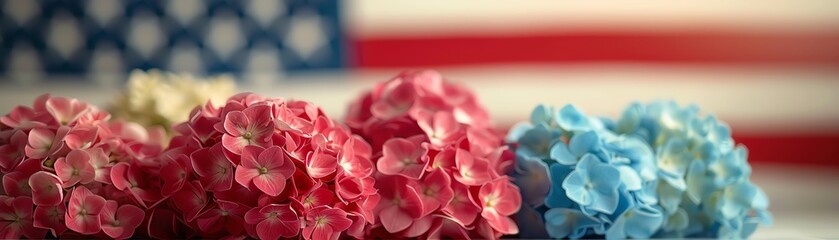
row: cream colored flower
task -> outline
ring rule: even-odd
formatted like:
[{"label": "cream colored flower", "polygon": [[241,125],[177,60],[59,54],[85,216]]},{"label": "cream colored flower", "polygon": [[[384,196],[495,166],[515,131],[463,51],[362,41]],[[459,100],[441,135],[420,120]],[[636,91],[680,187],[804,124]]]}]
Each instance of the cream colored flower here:
[{"label": "cream colored flower", "polygon": [[228,76],[224,75],[206,79],[197,78],[189,74],[181,74],[167,73],[155,70],[147,71],[136,70],[131,73],[125,92],[118,96],[113,107],[112,111],[116,117],[140,123],[147,126],[162,126],[168,129],[173,124],[187,120],[189,114],[195,107],[204,105],[209,100],[216,106],[223,104],[226,99],[234,94],[236,90],[235,82]]}]

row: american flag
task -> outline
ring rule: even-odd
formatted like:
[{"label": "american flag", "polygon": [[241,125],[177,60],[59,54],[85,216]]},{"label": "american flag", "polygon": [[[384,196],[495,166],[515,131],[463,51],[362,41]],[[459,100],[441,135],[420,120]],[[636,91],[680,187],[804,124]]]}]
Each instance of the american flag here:
[{"label": "american flag", "polygon": [[129,70],[154,68],[205,75],[231,72],[247,91],[304,98],[320,104],[332,114],[341,115],[347,102],[374,81],[383,80],[403,69],[435,68],[454,81],[460,81],[476,90],[502,127],[527,117],[531,107],[539,103],[558,105],[573,103],[593,114],[615,116],[632,100],[675,99],[684,104],[693,103],[731,124],[737,141],[748,146],[752,162],[793,162],[800,164],[839,165],[839,48],[839,6],[832,0],[783,1],[779,0],[731,2],[718,0],[698,2],[612,3],[574,1],[529,3],[460,1],[363,1],[291,0],[205,1],[197,0],[125,1],[0,0],[0,90],[4,112],[17,104],[24,104],[44,90],[105,104],[110,95],[96,91],[119,87]]}]

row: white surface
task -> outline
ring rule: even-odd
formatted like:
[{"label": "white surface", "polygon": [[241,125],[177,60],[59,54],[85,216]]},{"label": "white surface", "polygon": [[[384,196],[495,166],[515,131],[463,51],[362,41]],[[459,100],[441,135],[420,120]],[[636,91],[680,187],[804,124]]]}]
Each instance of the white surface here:
[{"label": "white surface", "polygon": [[765,30],[835,30],[839,23],[839,2],[832,0],[791,0],[727,1],[723,0],[656,2],[612,1],[607,3],[596,1],[540,1],[536,3],[526,3],[506,1],[493,1],[489,4],[485,1],[457,1],[435,0],[418,1],[402,0],[382,1],[376,0],[346,1],[346,17],[353,34],[359,37],[396,36],[418,36],[423,37],[467,33],[474,35],[510,34],[538,30],[565,31],[627,31],[696,30],[700,31],[715,30],[746,31]]}]

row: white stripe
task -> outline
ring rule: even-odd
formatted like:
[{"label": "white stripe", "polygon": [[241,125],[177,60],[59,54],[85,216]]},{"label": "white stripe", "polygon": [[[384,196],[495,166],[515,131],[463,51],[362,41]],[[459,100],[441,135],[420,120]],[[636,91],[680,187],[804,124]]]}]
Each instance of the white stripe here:
[{"label": "white stripe", "polygon": [[722,0],[645,2],[621,0],[604,2],[598,1],[538,1],[534,2],[488,1],[456,1],[434,0],[419,1],[401,0],[380,1],[376,0],[346,1],[345,14],[350,33],[362,38],[389,36],[397,36],[476,35],[512,34],[537,30],[566,31],[584,31],[601,30],[606,31],[675,30],[835,30],[839,25],[839,0],[776,0],[728,1]]},{"label": "white stripe", "polygon": [[[822,68],[801,68],[789,69],[698,67],[683,67],[652,65],[571,65],[567,66],[497,66],[439,69],[446,78],[470,86],[478,95],[480,100],[489,110],[496,124],[505,125],[526,119],[535,105],[541,103],[559,106],[570,103],[576,104],[587,113],[592,115],[616,117],[630,101],[651,101],[657,99],[674,99],[682,104],[695,103],[706,113],[713,113],[721,119],[731,124],[735,132],[784,133],[839,131],[839,93],[839,71]],[[383,81],[397,75],[400,70],[368,70],[343,73],[319,72],[280,80],[267,87],[263,85],[240,86],[240,91],[251,91],[268,96],[279,96],[306,100],[321,105],[330,116],[339,117],[344,114],[347,104],[378,81]],[[12,86],[0,84],[0,112],[6,113],[17,104],[30,105],[34,97],[46,92],[59,96],[76,97],[104,107],[118,89],[111,87],[83,85],[73,81],[50,81],[55,83],[47,85],[42,83],[30,86]],[[266,79],[278,79],[277,75],[269,75]]]}]

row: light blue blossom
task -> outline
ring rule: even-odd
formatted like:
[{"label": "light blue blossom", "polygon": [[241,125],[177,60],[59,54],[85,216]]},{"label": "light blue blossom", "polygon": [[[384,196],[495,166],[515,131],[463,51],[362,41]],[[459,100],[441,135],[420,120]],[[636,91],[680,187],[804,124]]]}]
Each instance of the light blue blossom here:
[{"label": "light blue blossom", "polygon": [[564,188],[562,187],[562,183],[565,179],[572,171],[571,167],[560,164],[551,164],[550,167],[551,188],[545,200],[545,205],[550,208],[569,208],[573,206],[574,202],[569,199]]},{"label": "light blue blossom", "polygon": [[659,228],[663,221],[663,215],[658,209],[651,207],[642,205],[629,208],[620,215],[606,233],[606,239],[624,239],[629,237],[634,238],[649,238],[659,230]]},{"label": "light blue blossom", "polygon": [[647,104],[633,103],[626,109],[618,120],[588,116],[575,106],[567,105],[555,112],[553,107],[541,105],[534,109],[528,122],[517,124],[509,132],[506,139],[516,151],[517,163],[513,176],[520,187],[525,205],[517,216],[522,237],[541,238],[547,235],[556,238],[568,237],[645,238],[656,237],[679,238],[747,238],[760,225],[770,224],[772,219],[765,194],[748,179],[751,171],[747,161],[747,152],[743,146],[736,146],[728,126],[711,115],[700,116],[698,107],[691,105],[683,107],[671,101],[659,101]]},{"label": "light blue blossom", "polygon": [[551,188],[551,179],[549,174],[547,165],[540,159],[536,158],[517,158],[513,175],[515,184],[520,188],[523,202],[534,207],[539,206],[543,204],[548,193]]},{"label": "light blue blossom", "polygon": [[618,193],[617,189],[621,182],[619,170],[612,165],[602,162],[593,155],[588,154],[583,157],[577,166],[562,183],[562,188],[565,189],[567,196],[581,206],[607,214],[613,213],[617,206],[618,202]]},{"label": "light blue blossom", "polygon": [[564,208],[552,208],[545,213],[545,227],[551,238],[563,238],[567,237],[573,239],[578,239],[584,236],[588,230],[594,228],[598,223],[596,220],[584,214],[579,210]]}]

